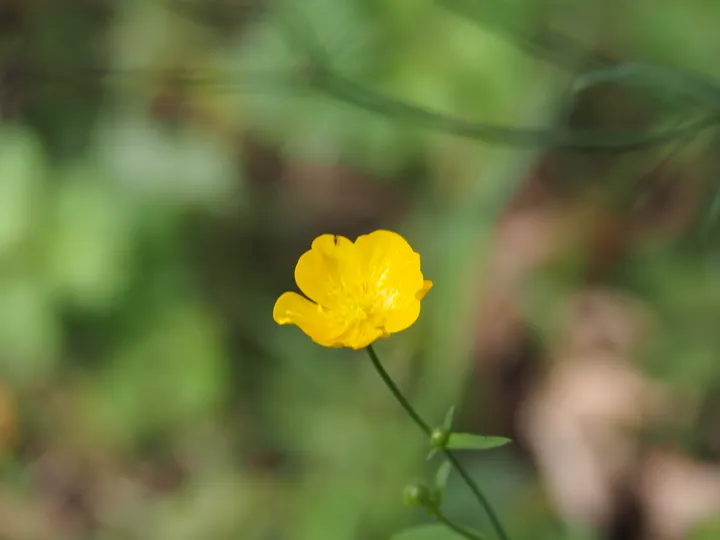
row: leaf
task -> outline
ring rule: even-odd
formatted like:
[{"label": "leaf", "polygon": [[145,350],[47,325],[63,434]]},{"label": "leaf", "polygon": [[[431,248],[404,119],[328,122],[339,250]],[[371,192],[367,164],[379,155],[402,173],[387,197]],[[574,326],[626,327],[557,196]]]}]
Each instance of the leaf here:
[{"label": "leaf", "polygon": [[463,433],[452,433],[446,448],[460,450],[486,450],[500,447],[512,442],[509,438],[497,436],[486,436]]},{"label": "leaf", "polygon": [[437,494],[440,500],[442,500],[447,481],[452,470],[452,464],[448,461],[444,461],[437,470],[435,478],[435,486]]},{"label": "leaf", "polygon": [[63,172],[52,200],[53,204],[51,219],[52,226],[48,231],[48,268],[53,287],[61,297],[76,307],[87,309],[99,309],[111,307],[114,301],[124,290],[130,275],[133,234],[130,207],[125,200],[102,176],[102,172],[90,167],[79,167],[75,166]]},{"label": "leaf", "polygon": [[15,277],[7,275],[0,283],[0,349],[3,353],[0,359],[0,372],[4,381],[20,384],[31,383],[48,377],[54,365],[59,359],[63,336],[61,324],[53,304],[53,298],[39,281],[23,277]]},{"label": "leaf", "polygon": [[42,211],[42,192],[45,179],[45,156],[41,143],[31,130],[20,128],[6,128],[3,122],[3,128],[0,132],[0,256],[4,257],[13,254],[15,249],[27,242],[29,235],[38,221],[37,217]]},{"label": "leaf", "polygon": [[443,427],[447,430],[449,430],[452,428],[452,424],[454,416],[455,407],[454,405],[450,407],[450,408],[446,414],[445,419],[443,423]]},{"label": "leaf", "polygon": [[[411,528],[394,535],[391,540],[454,540],[463,539],[464,537],[448,528],[444,525],[438,524],[430,524]],[[476,534],[475,531],[471,531]]]},{"label": "leaf", "polygon": [[102,433],[118,446],[136,444],[162,429],[173,429],[180,433],[190,428],[197,419],[209,417],[223,399],[227,386],[226,359],[223,352],[220,330],[216,318],[202,307],[189,302],[179,302],[174,305],[167,304],[163,311],[157,314],[155,323],[117,349],[116,354],[101,373],[91,392],[91,397],[97,404],[92,411],[93,419],[102,429]]}]

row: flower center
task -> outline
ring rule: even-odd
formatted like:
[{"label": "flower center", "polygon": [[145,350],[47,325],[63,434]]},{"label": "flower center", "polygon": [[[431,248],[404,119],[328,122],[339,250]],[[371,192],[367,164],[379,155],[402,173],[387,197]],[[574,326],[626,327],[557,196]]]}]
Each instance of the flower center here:
[{"label": "flower center", "polygon": [[378,301],[377,292],[366,282],[361,284],[353,290],[348,290],[347,295],[343,303],[342,308],[348,318],[361,322],[367,322],[371,319],[377,318],[378,307],[383,303]]}]

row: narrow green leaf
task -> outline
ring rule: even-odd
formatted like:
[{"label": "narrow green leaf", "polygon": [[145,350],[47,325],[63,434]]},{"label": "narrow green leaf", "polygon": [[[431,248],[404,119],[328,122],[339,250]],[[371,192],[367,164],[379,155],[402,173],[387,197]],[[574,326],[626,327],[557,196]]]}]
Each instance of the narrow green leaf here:
[{"label": "narrow green leaf", "polygon": [[450,407],[450,408],[446,414],[445,419],[443,423],[443,427],[447,430],[451,430],[454,416],[455,407],[454,405]]},{"label": "narrow green leaf", "polygon": [[436,448],[431,448],[429,452],[428,451],[427,459],[428,461],[432,459],[438,451],[438,449]]},{"label": "narrow green leaf", "polygon": [[452,433],[448,442],[447,448],[459,450],[486,450],[500,447],[512,442],[509,438],[497,436],[486,436],[464,433]]},{"label": "narrow green leaf", "polygon": [[431,525],[425,525],[411,528],[394,535],[391,540],[457,540],[465,538],[442,524],[433,524]]},{"label": "narrow green leaf", "polygon": [[440,466],[437,471],[435,479],[435,486],[438,494],[442,500],[442,498],[447,481],[452,470],[452,464],[448,461],[444,461]]}]

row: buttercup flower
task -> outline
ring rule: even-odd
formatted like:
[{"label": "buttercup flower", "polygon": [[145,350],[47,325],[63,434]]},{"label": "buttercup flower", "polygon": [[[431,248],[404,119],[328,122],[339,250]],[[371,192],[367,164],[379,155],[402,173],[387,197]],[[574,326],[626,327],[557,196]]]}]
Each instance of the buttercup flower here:
[{"label": "buttercup flower", "polygon": [[407,329],[417,320],[420,312],[420,301],[432,286],[432,282],[424,279],[420,265],[420,257],[402,237],[394,232],[381,230],[358,237],[354,243],[345,237],[327,234],[320,236],[313,241],[311,249],[301,256],[295,269],[295,281],[307,298],[293,292],[286,292],[279,297],[274,307],[273,318],[279,324],[295,324],[315,342],[325,347],[347,347],[358,349],[366,347],[376,340]]}]

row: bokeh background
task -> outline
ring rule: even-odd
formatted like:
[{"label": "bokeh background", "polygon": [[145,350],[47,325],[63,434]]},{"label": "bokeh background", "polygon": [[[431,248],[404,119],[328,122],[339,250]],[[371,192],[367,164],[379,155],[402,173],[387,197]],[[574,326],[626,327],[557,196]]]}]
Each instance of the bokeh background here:
[{"label": "bokeh background", "polygon": [[[673,89],[611,82],[568,97],[570,81],[593,58],[661,63],[699,73],[712,86],[718,67],[720,4],[713,0],[462,0],[308,0],[300,2],[225,0],[0,0],[0,538],[11,540],[380,540],[428,518],[402,506],[402,487],[415,479],[431,479],[438,462],[425,460],[426,443],[388,394],[362,352],[321,349],[294,328],[275,326],[270,315],[277,295],[293,288],[293,265],[317,234],[331,232],[352,237],[379,228],[398,230],[422,254],[425,273],[435,284],[416,326],[376,347],[385,364],[426,418],[439,424],[450,405],[457,405],[457,429],[514,438],[507,448],[461,456],[498,509],[514,540],[711,540],[720,538],[720,265],[717,233],[718,140],[711,130],[632,153],[574,151],[541,144],[501,145],[421,127],[401,109],[370,113],[312,87],[314,42],[343,77],[402,102],[464,119],[513,127],[634,130],[669,124],[711,110],[714,97],[700,104],[674,99]],[[446,507],[450,517],[491,534],[484,517],[458,478],[451,476]]]}]

